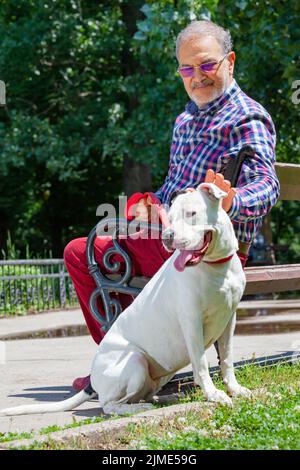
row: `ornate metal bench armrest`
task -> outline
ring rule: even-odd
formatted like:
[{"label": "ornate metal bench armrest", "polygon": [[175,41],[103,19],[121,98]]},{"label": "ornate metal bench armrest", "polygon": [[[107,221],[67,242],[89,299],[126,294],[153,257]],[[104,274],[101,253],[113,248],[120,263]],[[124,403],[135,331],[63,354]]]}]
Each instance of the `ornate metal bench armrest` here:
[{"label": "ornate metal bench armrest", "polygon": [[[129,221],[123,217],[119,219],[103,219],[92,229],[88,236],[86,248],[87,263],[89,272],[95,281],[97,287],[91,295],[89,302],[90,311],[100,325],[103,332],[107,332],[122,311],[122,306],[118,300],[110,297],[111,292],[121,293],[136,296],[140,293],[141,288],[132,287],[128,286],[132,278],[132,264],[129,254],[118,244],[118,235],[129,236],[141,229],[145,229],[157,232],[162,232],[162,225],[149,225],[148,223],[137,221]],[[97,236],[108,235],[108,231],[112,232],[113,247],[107,250],[103,257],[103,262],[105,269],[111,273],[105,275],[100,272],[99,266],[95,259],[94,250],[94,243]],[[111,263],[110,257],[116,254],[121,256],[125,263],[125,272],[120,274],[120,262]],[[97,305],[97,297],[101,297],[105,314],[105,318],[99,311]],[[113,273],[119,273],[118,277]]]}]

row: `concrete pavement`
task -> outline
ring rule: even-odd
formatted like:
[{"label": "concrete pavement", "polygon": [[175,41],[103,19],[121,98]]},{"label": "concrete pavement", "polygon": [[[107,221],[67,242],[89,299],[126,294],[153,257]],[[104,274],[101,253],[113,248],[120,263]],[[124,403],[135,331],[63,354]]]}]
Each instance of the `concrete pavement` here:
[{"label": "concrete pavement", "polygon": [[[87,375],[97,347],[89,335],[80,308],[66,311],[54,312],[0,319],[0,372],[1,376],[0,399],[0,408],[18,405],[61,400],[73,393],[71,385],[75,377]],[[235,337],[235,362],[256,357],[275,355],[289,351],[300,352],[300,300],[291,301],[245,301],[240,304],[240,312],[249,314],[239,318],[237,328],[238,333]],[[101,414],[97,401],[92,401],[71,412],[0,418],[0,433],[36,431],[47,426],[71,424],[74,420],[78,421]],[[218,365],[214,348],[210,348],[208,355],[210,366]],[[277,314],[265,316],[266,308]],[[283,327],[290,324],[288,329]],[[185,370],[191,370],[188,366]],[[282,325],[277,329],[278,324]]]},{"label": "concrete pavement", "polygon": [[56,311],[34,314],[23,316],[0,318],[0,340],[42,337],[71,336],[76,336],[89,333],[85,323],[83,315],[80,309],[69,309],[71,310]]},{"label": "concrete pavement", "polygon": [[[5,363],[0,365],[1,382],[0,397],[0,408],[24,404],[61,400],[67,397],[72,393],[71,386],[73,379],[78,376],[87,375],[90,369],[91,361],[96,350],[96,346],[88,336],[62,338],[4,341],[6,356]],[[80,421],[89,417],[100,415],[100,411],[97,401],[91,401],[70,412],[0,418],[0,433],[36,431],[47,426],[71,424],[74,420]],[[299,332],[285,334],[240,336],[235,336],[235,361],[282,353],[288,351],[300,351],[300,336]],[[208,352],[208,358],[210,366],[217,365],[217,359],[214,349],[210,348]]]},{"label": "concrete pavement", "polygon": [[[27,338],[47,338],[89,335],[88,330],[82,313],[80,309],[69,309],[71,310],[55,311],[24,316],[3,318],[0,319],[0,341]],[[238,317],[236,334],[257,334],[265,332],[275,333],[283,331],[288,332],[289,328],[283,328],[284,324],[290,327],[290,331],[300,331],[300,300],[284,300],[275,301],[271,300],[247,301],[240,302],[238,310]],[[271,316],[268,312],[272,312]]]}]

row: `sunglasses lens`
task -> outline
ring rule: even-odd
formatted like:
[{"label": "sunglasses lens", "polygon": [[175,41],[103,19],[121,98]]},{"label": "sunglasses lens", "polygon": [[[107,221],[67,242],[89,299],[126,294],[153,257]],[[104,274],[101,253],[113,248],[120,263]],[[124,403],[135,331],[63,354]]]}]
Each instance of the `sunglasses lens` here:
[{"label": "sunglasses lens", "polygon": [[193,67],[183,67],[179,69],[179,72],[182,77],[192,77],[194,73],[194,71]]},{"label": "sunglasses lens", "polygon": [[217,63],[218,62],[210,62],[212,63],[201,64],[200,69],[201,67],[201,70],[205,72],[209,72],[212,71]]}]

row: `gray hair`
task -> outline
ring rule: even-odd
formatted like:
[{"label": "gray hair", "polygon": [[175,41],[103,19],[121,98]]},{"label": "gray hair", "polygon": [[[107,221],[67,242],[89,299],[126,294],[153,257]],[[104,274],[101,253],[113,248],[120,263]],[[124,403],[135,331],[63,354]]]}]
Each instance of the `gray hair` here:
[{"label": "gray hair", "polygon": [[224,54],[229,53],[232,49],[232,40],[230,32],[222,27],[210,21],[206,20],[200,21],[192,21],[186,28],[181,31],[177,37],[176,42],[176,56],[179,61],[179,50],[183,42],[193,37],[202,36],[213,36],[219,43],[223,47]]}]

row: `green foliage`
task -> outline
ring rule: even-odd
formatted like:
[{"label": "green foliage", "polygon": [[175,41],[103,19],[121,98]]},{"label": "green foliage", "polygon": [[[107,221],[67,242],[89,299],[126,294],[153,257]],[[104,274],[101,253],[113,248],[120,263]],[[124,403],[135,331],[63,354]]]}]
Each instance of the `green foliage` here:
[{"label": "green foliage", "polygon": [[[0,318],[4,316],[25,315],[30,311],[31,313],[36,312],[42,308],[46,309],[41,300],[43,286],[43,282],[41,278],[37,278],[33,281],[24,279],[12,280],[6,280],[2,281],[0,312]],[[12,277],[16,275],[20,276],[31,275],[38,275],[42,274],[42,270],[37,266],[31,266],[29,272],[28,267],[23,265],[18,267],[5,265],[6,266],[1,266],[1,276]]]},{"label": "green foliage", "polygon": [[204,407],[196,413],[191,412],[180,418],[166,421],[159,426],[145,424],[132,429],[132,436],[135,440],[135,448],[153,450],[159,449],[196,450],[234,450],[249,449],[253,450],[290,449],[298,450],[300,446],[300,421],[299,390],[300,368],[299,364],[280,366],[269,368],[247,367],[237,373],[238,381],[253,390],[255,394],[253,399],[235,398],[233,408],[221,405],[212,410]]},{"label": "green foliage", "polygon": [[300,263],[300,239],[298,234],[300,233],[300,226],[299,203],[298,201],[279,201],[272,210],[272,218],[271,223],[274,243],[285,245],[289,247],[287,251],[280,253],[279,259],[282,264],[291,263]]},{"label": "green foliage", "polygon": [[3,2],[0,15],[0,62],[1,78],[5,81],[7,89],[7,109],[1,112],[0,139],[0,201],[3,230],[10,228],[20,248],[28,241],[39,252],[52,248],[55,255],[62,255],[62,248],[70,238],[86,233],[94,223],[97,205],[105,200],[111,202],[115,194],[111,191],[107,173],[115,182],[116,195],[120,189],[121,171],[119,162],[114,168],[113,159],[102,160],[103,141],[106,130],[107,117],[112,104],[112,96],[118,96],[120,80],[120,53],[123,46],[124,27],[121,18],[119,3],[111,2],[100,8],[98,2],[89,2],[81,9],[80,2],[61,1],[57,2],[23,1]]},{"label": "green foliage", "polygon": [[[0,277],[7,277],[1,281],[0,304],[0,318],[5,316],[24,315],[28,313],[35,313],[42,310],[61,307],[59,284],[60,280],[57,278],[50,280],[41,275],[50,273],[45,266],[34,265],[35,256],[31,253],[27,244],[25,251],[25,260],[33,260],[31,265],[11,265],[5,264],[0,266]],[[1,249],[3,260],[20,260],[20,250],[16,248],[15,244],[12,240],[10,232],[8,231],[5,249]],[[66,301],[67,305],[74,305],[74,300],[71,295],[68,282],[66,282]],[[51,273],[59,273],[59,265],[55,265],[50,268]],[[45,252],[44,257],[51,259],[53,254]],[[35,278],[30,278],[27,276],[38,276]]]},{"label": "green foliage", "polygon": [[6,246],[6,250],[4,249],[1,250],[3,259],[15,260],[19,259],[20,255],[19,252],[20,254],[19,250],[16,249],[15,245],[12,241],[10,232],[8,231],[7,235]]},{"label": "green foliage", "polygon": [[236,76],[243,89],[252,97],[261,103],[271,114],[277,129],[278,136],[277,149],[277,160],[295,163],[300,163],[300,139],[298,130],[299,114],[299,105],[292,103],[292,83],[300,78],[299,48],[300,44],[300,32],[298,26],[300,10],[300,3],[296,0],[292,0],[287,3],[279,1],[258,1],[248,0],[231,2],[226,0],[219,3],[218,12],[213,18],[232,31],[235,50],[237,54],[236,69]]},{"label": "green foliage", "polygon": [[[36,254],[52,249],[54,256],[62,256],[62,249],[70,239],[86,235],[96,221],[96,207],[103,202],[115,202],[122,189],[122,170],[128,158],[148,164],[152,172],[154,189],[160,186],[167,171],[172,128],[176,116],[183,110],[187,97],[176,71],[175,39],[179,31],[193,19],[210,18],[231,30],[237,57],[236,78],[245,91],[269,110],[275,122],[278,133],[277,159],[281,161],[300,162],[298,137],[299,107],[292,102],[292,83],[300,77],[299,50],[299,2],[243,0],[168,0],[96,1],[54,0],[50,3],[39,0],[2,0],[0,12],[0,78],[5,81],[7,89],[7,107],[0,110],[0,247],[4,245],[7,229],[11,231],[22,254],[27,243]],[[280,221],[280,230],[275,226],[276,242],[281,243],[290,231],[293,209],[287,208],[287,223]],[[274,209],[274,220],[279,220],[281,211]]]},{"label": "green foliage", "polygon": [[[158,186],[167,171],[169,158],[169,150],[175,118],[184,108],[187,98],[176,70],[178,66],[175,54],[175,41],[178,34],[188,21],[196,18],[201,19],[209,17],[211,12],[216,8],[217,2],[204,0],[199,2],[183,1],[175,2],[174,1],[147,2],[141,9],[144,17],[141,21],[137,21],[137,32],[133,35],[132,46],[132,54],[137,65],[127,80],[127,91],[130,96],[139,98],[135,108],[126,121],[126,134],[123,134],[124,140],[120,143],[122,147],[127,149],[129,155],[134,155],[136,160],[145,161],[151,166],[152,174]],[[113,125],[117,135],[124,122],[119,121],[119,126]]]}]

